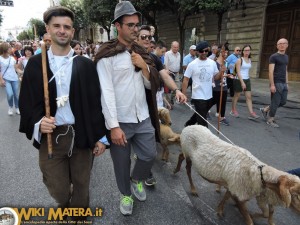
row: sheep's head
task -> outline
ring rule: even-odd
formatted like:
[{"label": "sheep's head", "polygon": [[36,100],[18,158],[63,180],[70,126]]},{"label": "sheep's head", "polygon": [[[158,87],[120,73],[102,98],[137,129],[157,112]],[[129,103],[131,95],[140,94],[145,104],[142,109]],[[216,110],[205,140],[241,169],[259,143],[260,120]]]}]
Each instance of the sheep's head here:
[{"label": "sheep's head", "polygon": [[172,123],[170,114],[168,109],[163,108],[159,108],[158,111],[158,116],[162,124],[164,124],[168,126],[171,126]]}]

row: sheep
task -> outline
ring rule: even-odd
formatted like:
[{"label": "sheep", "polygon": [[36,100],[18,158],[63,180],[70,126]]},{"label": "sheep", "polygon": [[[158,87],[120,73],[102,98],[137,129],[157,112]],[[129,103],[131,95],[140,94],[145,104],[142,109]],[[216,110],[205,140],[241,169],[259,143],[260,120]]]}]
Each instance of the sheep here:
[{"label": "sheep", "polygon": [[[180,145],[180,134],[174,133],[170,126],[171,126],[172,123],[170,115],[169,110],[164,108],[159,108],[158,111],[158,115],[161,122],[160,127],[160,134],[161,144],[163,148],[162,159],[162,160],[167,162],[169,157],[169,151],[167,146],[173,144]],[[189,180],[191,191],[193,195],[197,195],[196,189],[194,184],[193,183],[191,175],[191,161],[188,157],[186,160],[186,167],[187,173]],[[177,165],[177,166],[173,172],[174,174],[178,172],[180,169],[181,164],[184,159],[184,157],[182,153],[180,153],[179,156],[180,166],[179,163]]]},{"label": "sheep", "polygon": [[247,225],[253,225],[253,222],[247,209],[246,202],[254,197],[260,196],[259,200],[262,207],[263,203],[270,203],[262,200],[263,193],[270,191],[276,193],[278,197],[286,207],[292,206],[300,212],[300,178],[287,174],[263,163],[253,156],[250,152],[243,148],[227,143],[211,133],[205,126],[194,125],[184,128],[180,136],[182,151],[185,157],[190,157],[196,170],[202,177],[210,182],[224,186],[227,190],[226,194],[218,206],[218,214],[222,215],[226,200],[232,197],[236,202],[240,212],[244,216]]}]

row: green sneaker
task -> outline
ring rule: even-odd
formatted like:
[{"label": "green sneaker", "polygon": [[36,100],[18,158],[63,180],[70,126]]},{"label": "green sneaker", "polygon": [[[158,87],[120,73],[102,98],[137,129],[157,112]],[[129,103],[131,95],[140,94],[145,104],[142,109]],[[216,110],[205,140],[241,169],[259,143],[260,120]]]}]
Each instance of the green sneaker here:
[{"label": "green sneaker", "polygon": [[123,215],[130,215],[132,214],[133,206],[133,200],[131,196],[128,196],[122,195],[120,202],[120,210]]},{"label": "green sneaker", "polygon": [[146,199],[146,193],[142,182],[136,182],[132,181],[131,184],[131,191],[134,195],[139,201],[145,201]]}]

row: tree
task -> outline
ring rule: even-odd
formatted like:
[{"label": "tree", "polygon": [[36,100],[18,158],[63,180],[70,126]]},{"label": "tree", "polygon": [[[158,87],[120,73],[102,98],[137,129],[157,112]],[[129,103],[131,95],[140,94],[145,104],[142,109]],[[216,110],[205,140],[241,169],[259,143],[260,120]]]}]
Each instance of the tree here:
[{"label": "tree", "polygon": [[31,40],[35,37],[34,36],[32,32],[29,31],[31,30],[25,31],[25,30],[21,32],[17,37],[17,39],[20,41],[27,40]]},{"label": "tree", "polygon": [[75,31],[74,38],[77,39],[79,38],[79,34],[80,30],[88,26],[89,24],[89,19],[86,15],[84,8],[83,0],[61,0],[60,5],[68,8],[74,12],[75,16],[75,20],[73,26],[75,29]]},{"label": "tree", "polygon": [[0,27],[2,24],[3,20],[2,11],[0,11]]},{"label": "tree", "polygon": [[[36,34],[38,38],[41,38],[46,32],[46,30],[44,22],[42,20],[34,18],[31,18],[28,23],[29,27],[30,27],[34,34],[34,37]],[[35,29],[36,31],[33,30]]]},{"label": "tree", "polygon": [[199,9],[196,5],[194,0],[160,0],[161,3],[163,3],[163,7],[169,9],[176,17],[179,30],[179,34],[180,38],[179,42],[181,47],[180,52],[181,56],[183,54],[183,50],[182,46],[184,46],[185,35],[184,30],[186,20],[188,16],[192,15],[197,13]]},{"label": "tree", "polygon": [[114,12],[117,1],[107,0],[83,0],[83,4],[85,9],[86,9],[86,14],[92,22],[96,23],[103,27],[106,31],[108,36],[108,40],[110,40],[111,22],[113,20],[114,16]]},{"label": "tree", "polygon": [[141,12],[143,18],[145,18],[149,24],[154,26],[156,31],[154,36],[157,41],[159,35],[159,31],[156,24],[156,15],[159,10],[160,9],[161,9],[163,5],[161,0],[132,0],[131,2],[135,7],[137,11]]},{"label": "tree", "polygon": [[240,4],[242,4],[244,9],[245,5],[245,4],[244,0],[204,0],[206,1],[200,0],[196,0],[195,3],[198,7],[200,11],[203,10],[201,11],[211,12],[217,14],[218,18],[218,26],[217,41],[219,45],[221,40],[221,35],[220,35],[222,27],[223,16],[230,8],[234,6],[237,9]]}]

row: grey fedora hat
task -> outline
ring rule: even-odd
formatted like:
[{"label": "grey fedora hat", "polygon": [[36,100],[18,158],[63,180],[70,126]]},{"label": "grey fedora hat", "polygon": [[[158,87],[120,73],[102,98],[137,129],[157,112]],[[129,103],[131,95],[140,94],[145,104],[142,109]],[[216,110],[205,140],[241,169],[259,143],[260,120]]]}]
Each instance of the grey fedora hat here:
[{"label": "grey fedora hat", "polygon": [[137,11],[136,10],[130,1],[123,1],[119,3],[116,6],[114,14],[114,20],[112,22],[113,25],[116,21],[118,19],[122,16],[127,15],[139,14],[137,15],[140,16],[141,16],[141,13]]}]

